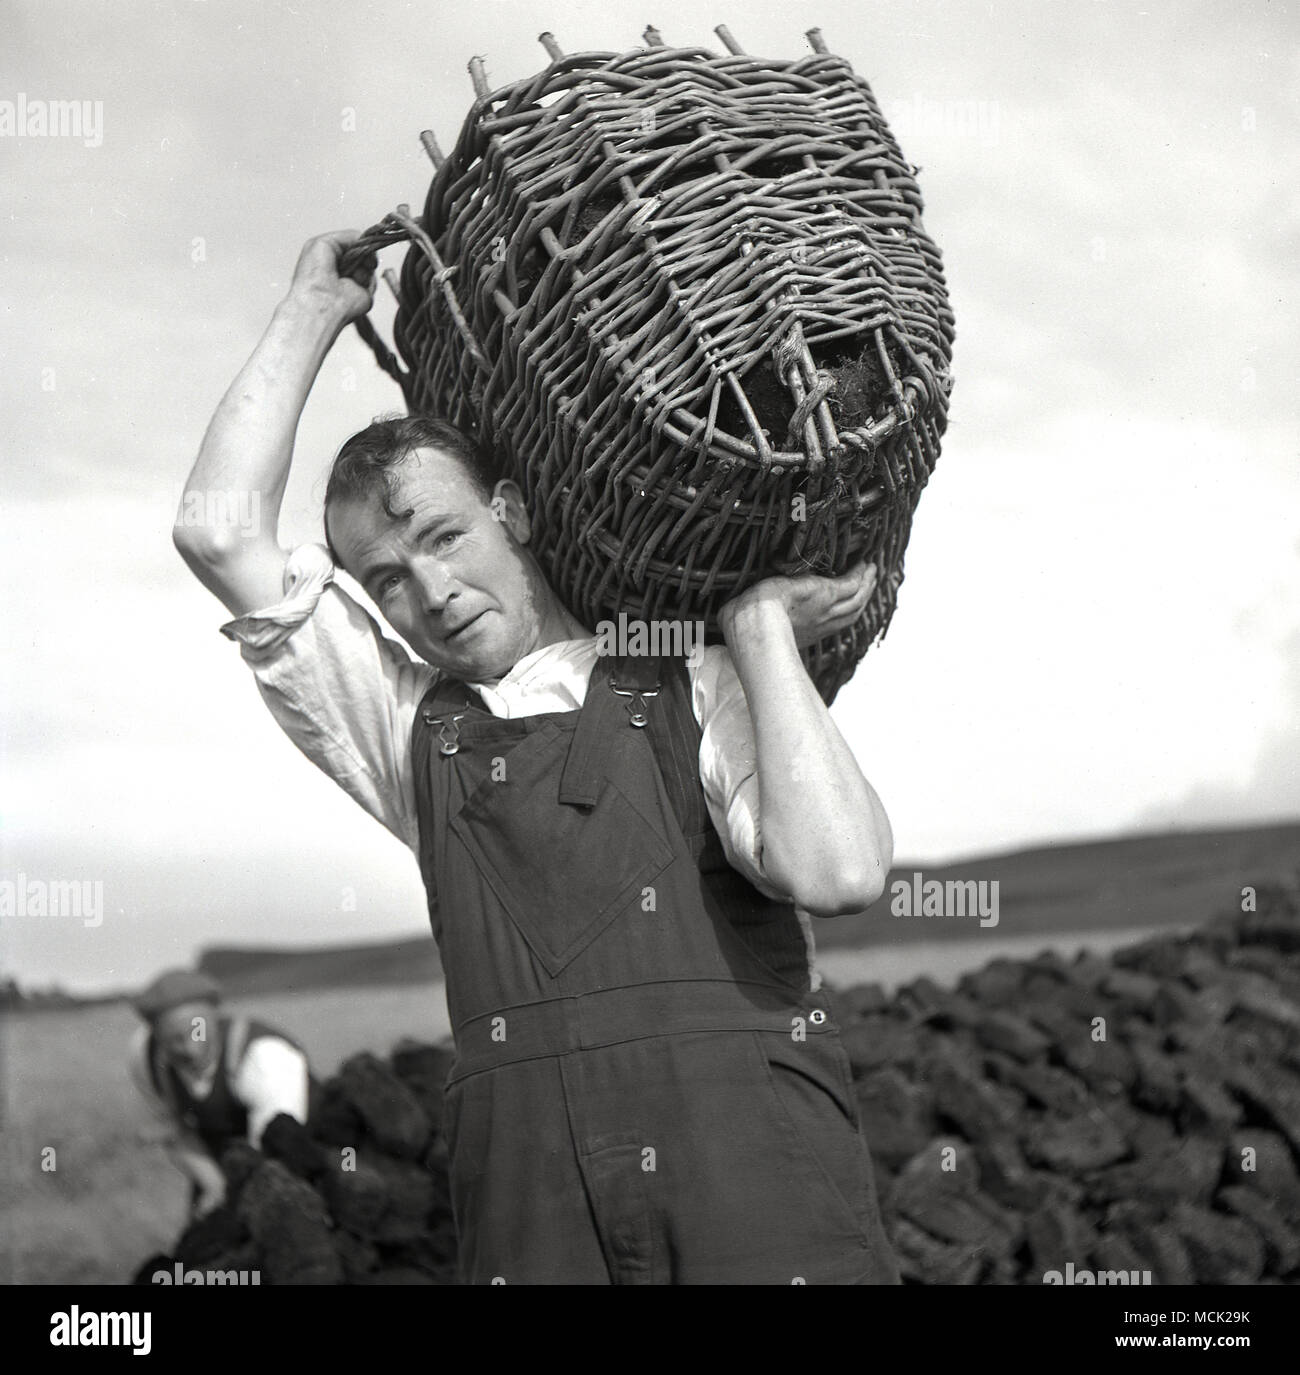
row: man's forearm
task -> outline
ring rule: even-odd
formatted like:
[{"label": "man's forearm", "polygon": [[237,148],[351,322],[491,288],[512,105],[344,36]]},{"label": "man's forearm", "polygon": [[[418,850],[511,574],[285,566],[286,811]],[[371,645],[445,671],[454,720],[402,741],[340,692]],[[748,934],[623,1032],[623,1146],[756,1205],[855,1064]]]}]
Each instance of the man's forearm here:
[{"label": "man's forearm", "polygon": [[[219,564],[236,556],[248,556],[258,547],[275,548],[278,516],[288,478],[297,426],[308,395],[326,355],[345,323],[335,306],[290,296],[278,306],[267,329],[220,403],[208,427],[183,495],[175,528],[175,541],[191,563]],[[254,528],[242,527],[229,517],[234,510],[257,516]],[[209,494],[221,494],[221,502],[209,500]]]},{"label": "man's forearm", "polygon": [[761,602],[738,609],[727,629],[727,641],[746,695],[754,727],[757,756],[763,869],[771,881],[814,915],[829,916],[863,909],[881,893],[892,857],[892,833],[881,802],[862,772],[803,666],[789,619],[780,605]]},{"label": "man's forearm", "polygon": [[219,1166],[198,1143],[177,1135],[166,1143],[167,1154],[174,1166],[192,1182],[206,1198],[215,1199],[223,1195],[226,1187],[225,1178]]},{"label": "man's forearm", "polygon": [[[173,529],[173,541],[197,577],[237,615],[280,600],[285,556],[277,541],[278,516],[288,478],[297,427],[309,392],[327,353],[347,323],[369,308],[374,287],[337,274],[338,254],[358,236],[349,230],[313,238],[301,252],[291,287],[252,354],[224,396],[209,425],[187,483]],[[373,276],[373,262],[359,269],[361,277]]]}]

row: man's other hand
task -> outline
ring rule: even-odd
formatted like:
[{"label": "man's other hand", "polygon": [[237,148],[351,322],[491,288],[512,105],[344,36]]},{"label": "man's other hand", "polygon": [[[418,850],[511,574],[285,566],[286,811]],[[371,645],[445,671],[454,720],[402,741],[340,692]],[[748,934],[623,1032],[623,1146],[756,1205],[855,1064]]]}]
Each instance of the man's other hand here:
[{"label": "man's other hand", "polygon": [[220,1186],[206,1187],[200,1188],[195,1197],[191,1210],[191,1220],[197,1220],[206,1216],[222,1205],[226,1198],[226,1191],[223,1179]]},{"label": "man's other hand", "polygon": [[780,606],[788,616],[797,646],[806,647],[851,626],[862,614],[876,584],[877,574],[875,564],[862,563],[835,578],[810,574],[770,577],[755,584],[723,606],[720,613],[721,627],[729,643],[737,615],[765,606]]},{"label": "man's other hand", "polygon": [[289,292],[289,296],[337,312],[343,325],[367,313],[374,301],[377,258],[373,253],[367,256],[350,276],[339,276],[338,261],[343,251],[361,236],[357,230],[340,230],[320,235],[308,241],[299,254]]}]

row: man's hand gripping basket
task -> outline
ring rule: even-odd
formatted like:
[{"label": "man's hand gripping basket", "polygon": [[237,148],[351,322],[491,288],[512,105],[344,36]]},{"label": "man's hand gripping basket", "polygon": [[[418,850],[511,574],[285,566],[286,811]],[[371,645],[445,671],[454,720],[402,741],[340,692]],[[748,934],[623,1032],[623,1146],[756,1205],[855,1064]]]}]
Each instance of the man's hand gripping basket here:
[{"label": "man's hand gripping basket", "polygon": [[591,629],[606,618],[703,619],[714,640],[718,607],[742,589],[771,573],[839,573],[864,557],[878,564],[877,588],[859,624],[805,652],[811,674],[828,702],[892,618],[913,510],[937,458],[945,426],[953,325],[938,251],[922,227],[919,189],[866,84],[810,30],[811,55],[797,62],[751,58],[719,27],[727,53],[665,46],[652,28],[643,50],[564,56],[549,33],[541,36],[552,63],[533,78],[490,91],[479,58],[469,64],[477,97],[449,157],[422,135],[436,170],[421,219],[401,208],[350,248],[342,270],[388,242],[411,241],[400,276],[394,336],[404,369],[363,320],[362,330],[412,409],[445,417],[494,447],[524,492],[534,519],[534,550],[560,595]]}]

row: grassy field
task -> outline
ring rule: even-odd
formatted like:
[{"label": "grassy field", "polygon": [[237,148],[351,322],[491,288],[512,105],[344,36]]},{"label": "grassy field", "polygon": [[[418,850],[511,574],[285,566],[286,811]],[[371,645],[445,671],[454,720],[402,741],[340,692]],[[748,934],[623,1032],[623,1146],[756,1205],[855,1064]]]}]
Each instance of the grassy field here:
[{"label": "grassy field", "polygon": [[[0,1019],[0,1064],[3,1068],[3,1173],[0,1211],[0,1283],[123,1283],[150,1254],[169,1250],[184,1222],[187,1188],[159,1146],[141,1141],[150,1124],[147,1110],[127,1073],[127,1050],[138,1020],[125,1004],[113,1004],[78,1010],[9,1014]],[[281,1025],[307,1048],[317,1075],[327,1078],[349,1054],[366,1049],[382,1053],[403,1036],[434,1040],[448,1033],[446,1013],[439,988],[427,986],[327,990],[232,1000],[230,1007]],[[53,1171],[42,1170],[42,1151],[54,1147]]]}]

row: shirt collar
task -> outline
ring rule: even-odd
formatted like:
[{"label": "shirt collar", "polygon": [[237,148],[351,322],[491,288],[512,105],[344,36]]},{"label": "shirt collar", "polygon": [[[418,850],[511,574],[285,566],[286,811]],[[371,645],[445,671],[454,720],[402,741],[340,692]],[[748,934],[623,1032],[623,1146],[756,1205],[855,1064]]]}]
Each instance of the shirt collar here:
[{"label": "shirt collar", "polygon": [[524,656],[502,678],[468,683],[476,691],[486,688],[497,691],[504,685],[523,687],[541,675],[553,669],[558,662],[579,660],[593,650],[597,642],[597,637],[593,635],[577,639],[556,641]]}]

